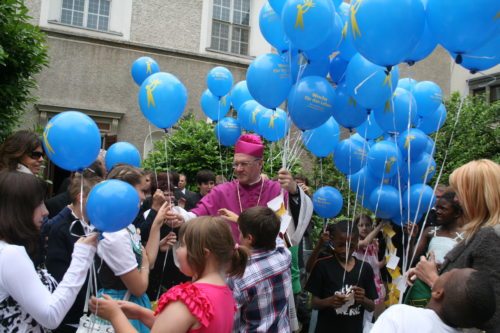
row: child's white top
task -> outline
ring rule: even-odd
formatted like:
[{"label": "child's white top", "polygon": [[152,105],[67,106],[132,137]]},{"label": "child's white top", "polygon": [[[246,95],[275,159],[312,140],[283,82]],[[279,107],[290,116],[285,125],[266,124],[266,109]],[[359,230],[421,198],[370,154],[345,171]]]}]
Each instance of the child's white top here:
[{"label": "child's white top", "polygon": [[391,305],[387,310],[386,309],[377,320],[372,328],[371,333],[412,333],[416,332],[421,333],[458,333],[460,331],[445,324],[433,310],[420,308],[402,304]]},{"label": "child's white top", "polygon": [[23,246],[13,245],[0,241],[0,302],[10,296],[20,305],[23,310],[34,318],[40,325],[49,329],[54,329],[59,326],[61,322],[73,304],[85,280],[96,250],[94,246],[79,243],[75,244],[71,263],[61,282],[52,294],[41,281],[32,262]]}]

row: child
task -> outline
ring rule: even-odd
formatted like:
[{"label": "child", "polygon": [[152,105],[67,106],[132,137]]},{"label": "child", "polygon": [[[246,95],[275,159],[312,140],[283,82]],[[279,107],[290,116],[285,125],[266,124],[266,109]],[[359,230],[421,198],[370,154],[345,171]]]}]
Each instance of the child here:
[{"label": "child", "polygon": [[[70,265],[75,242],[82,236],[86,234],[85,230],[88,223],[85,208],[87,197],[93,186],[100,182],[102,179],[98,177],[87,177],[77,174],[71,180],[68,190],[71,200],[71,204],[67,206],[58,214],[52,219],[53,223],[49,233],[46,262],[46,267],[48,271],[56,280],[59,283]],[[75,332],[84,309],[88,281],[80,291],[73,305],[59,327],[52,332],[56,333]]]},{"label": "child", "polygon": [[377,314],[382,311],[386,293],[380,272],[380,270],[385,264],[385,260],[379,261],[379,249],[378,240],[375,238],[382,228],[385,223],[380,223],[373,229],[373,222],[370,216],[363,214],[357,216],[354,221],[358,229],[359,237],[358,248],[353,254],[353,256],[360,260],[365,261],[365,263],[370,265],[374,273],[374,281],[378,297],[375,301],[375,304],[378,310]]},{"label": "child", "polygon": [[333,242],[333,255],[319,259],[313,268],[305,289],[313,294],[312,303],[313,308],[318,309],[318,320],[315,333],[329,332],[333,329],[340,332],[362,332],[364,310],[374,311],[374,300],[378,297],[375,289],[373,271],[369,265],[362,265],[361,261],[355,259],[352,255],[357,246],[358,240],[358,233],[357,228],[353,228],[347,220],[342,220],[332,225],[330,236]]},{"label": "child", "polygon": [[238,221],[240,232],[240,243],[251,249],[251,254],[243,277],[230,279],[228,284],[232,287],[234,297],[238,304],[238,311],[235,317],[233,332],[291,332],[288,311],[288,300],[291,293],[291,273],[290,269],[291,259],[291,254],[284,246],[284,242],[280,239],[276,241],[280,228],[280,219],[272,210],[266,207],[254,207],[246,210],[239,216]]},{"label": "child", "polygon": [[90,306],[94,313],[112,322],[116,332],[136,332],[127,320],[125,314],[132,318],[140,319],[144,324],[152,328],[152,332],[185,332],[210,333],[231,333],[236,306],[231,291],[225,283],[226,273],[232,276],[241,276],[245,269],[248,255],[245,249],[236,245],[234,241],[230,230],[223,218],[205,216],[194,219],[182,225],[179,233],[180,247],[176,250],[181,270],[184,274],[192,277],[194,282],[188,282],[174,287],[161,296],[156,313],[146,308],[142,308],[129,302],[116,302],[105,296],[105,300],[92,298]]},{"label": "child", "polygon": [[[98,246],[97,253],[100,258],[98,274],[99,280],[103,289],[99,290],[99,294],[106,294],[116,299],[122,300],[128,298],[135,303],[147,307],[151,306],[146,292],[149,281],[149,271],[154,265],[159,248],[160,236],[160,231],[165,215],[170,209],[169,203],[165,202],[161,207],[151,227],[146,249],[142,248],[140,236],[136,231],[135,225],[131,224],[125,228],[116,232],[104,232],[103,237]],[[124,181],[135,187],[139,195],[140,201],[144,201],[148,186],[145,175],[140,169],[127,165],[116,165],[108,175],[108,179],[116,179]],[[141,332],[149,332],[149,328],[134,320],[133,325]]]},{"label": "child", "polygon": [[465,328],[480,327],[493,316],[496,307],[494,290],[487,273],[468,268],[454,269],[441,275],[434,283],[431,298],[426,309],[400,304],[389,307],[375,323],[371,333],[403,333],[407,332],[432,333],[445,333],[462,332],[458,328]]},{"label": "child", "polygon": [[[422,238],[418,244],[415,254],[415,258],[419,258],[424,252],[428,256],[434,256],[438,268],[444,261],[444,257],[457,243],[463,239],[462,233],[460,231],[460,225],[459,220],[462,214],[462,211],[458,203],[455,199],[455,192],[445,192],[437,201],[435,207],[436,212],[435,214],[437,226],[428,227],[424,230]],[[421,281],[417,280],[409,290],[403,303],[424,308],[431,297],[431,288]]]}]

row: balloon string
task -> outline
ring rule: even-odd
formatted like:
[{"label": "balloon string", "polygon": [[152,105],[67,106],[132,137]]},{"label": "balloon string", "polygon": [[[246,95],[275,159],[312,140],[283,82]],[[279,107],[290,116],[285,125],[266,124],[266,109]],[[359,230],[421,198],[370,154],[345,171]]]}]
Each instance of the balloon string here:
[{"label": "balloon string", "polygon": [[[156,184],[158,184],[157,169],[156,164],[156,160],[153,155],[152,161],[153,159],[153,168]],[[152,138],[152,133],[151,126],[149,123],[149,133],[150,143],[152,148],[152,152],[154,152],[155,147],[154,146]]]},{"label": "balloon string", "polygon": [[[220,131],[221,130],[217,131],[217,138],[219,150],[219,157],[221,174],[224,179],[224,174],[222,156],[222,147],[220,141]],[[220,122],[221,108],[221,100],[219,97],[218,108],[218,122]],[[217,124],[216,125],[217,127]]]},{"label": "balloon string", "polygon": [[[447,158],[449,150],[454,138],[454,134],[460,117],[465,99],[466,98],[462,97],[461,98],[455,121],[451,132],[450,137],[442,164],[441,163],[440,171],[437,178],[433,191],[435,192],[441,178]],[[427,220],[431,207],[429,205],[420,233],[419,237],[416,244],[420,242],[421,238],[423,235],[423,231],[427,222]],[[416,245],[413,252],[412,257],[410,262],[413,262],[416,254]],[[436,134],[436,142],[437,140],[437,136],[439,132],[439,128]],[[441,117],[438,125],[438,127],[441,122]]]},{"label": "balloon string", "polygon": [[362,81],[356,86],[354,90],[354,94],[356,95],[358,94],[358,90],[369,80],[379,72],[377,71],[374,72]]}]

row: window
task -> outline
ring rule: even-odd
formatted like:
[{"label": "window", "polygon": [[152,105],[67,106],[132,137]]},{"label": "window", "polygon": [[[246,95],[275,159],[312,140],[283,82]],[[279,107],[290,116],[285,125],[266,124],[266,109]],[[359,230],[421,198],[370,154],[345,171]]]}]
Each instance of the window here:
[{"label": "window", "polygon": [[211,49],[243,55],[248,55],[248,48],[250,29],[249,25],[250,13],[250,0],[213,0],[213,7]]},{"label": "window", "polygon": [[110,1],[111,0],[62,0],[61,23],[81,27],[102,31],[109,31]]},{"label": "window", "polygon": [[481,77],[472,79],[469,81],[469,90],[471,94],[475,95],[484,94],[488,100],[492,103],[500,100],[500,73],[493,73],[495,74],[490,74],[486,76]]}]

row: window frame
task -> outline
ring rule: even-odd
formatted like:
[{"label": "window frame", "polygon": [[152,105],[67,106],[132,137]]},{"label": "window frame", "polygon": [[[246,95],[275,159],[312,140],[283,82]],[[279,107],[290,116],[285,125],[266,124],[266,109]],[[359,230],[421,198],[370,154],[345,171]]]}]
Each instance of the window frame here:
[{"label": "window frame", "polygon": [[[76,25],[71,23],[67,23],[62,21],[64,6],[63,8],[64,0],[62,0],[61,3],[60,10],[59,23],[68,26],[76,28],[85,29],[105,33],[110,33],[110,23],[111,17],[113,0],[99,0],[99,6],[98,13],[91,13],[92,15],[96,15],[97,19],[96,28],[88,27],[89,8],[90,4],[90,0],[84,0],[83,16],[82,25]],[[100,1],[109,1],[109,7],[107,15],[101,15],[100,12],[101,8],[100,7]],[[101,16],[107,17],[107,23],[106,30],[99,29],[99,17]],[[73,5],[71,11],[73,15],[74,9],[74,4],[75,0],[71,0]],[[73,21],[73,16],[72,17],[71,21]]]},{"label": "window frame", "polygon": [[[210,25],[211,23],[210,36],[210,45],[207,49],[211,51],[219,52],[229,54],[234,56],[249,57],[251,32],[250,20],[251,16],[251,0],[239,0],[248,3],[248,25],[234,22],[235,2],[237,0],[229,0],[230,7],[229,8],[229,21],[225,21],[220,18],[216,18],[214,14],[215,1],[212,1],[211,5],[212,15]],[[221,25],[227,25],[229,28],[227,41],[228,45],[227,49],[225,50],[220,49],[220,42],[221,40],[220,35],[214,36],[214,23],[217,23]],[[246,41],[240,39],[233,41],[234,29],[240,29],[240,35],[242,31],[246,31],[248,37]],[[233,43],[238,45],[238,52],[233,52]],[[246,44],[246,53],[241,53],[242,45]],[[214,37],[217,39],[219,45],[217,49],[213,41]],[[246,13],[240,10],[239,9],[240,13]],[[228,7],[221,6],[223,9]]]},{"label": "window frame", "polygon": [[[492,99],[491,88],[500,89],[500,72],[495,72],[497,73],[489,74],[484,77],[476,78],[468,80],[469,95],[484,94],[488,97],[486,97],[488,102],[491,103],[496,101],[500,101],[500,92],[497,96],[498,98],[494,101]],[[484,92],[479,92],[479,91],[484,89]]]}]

